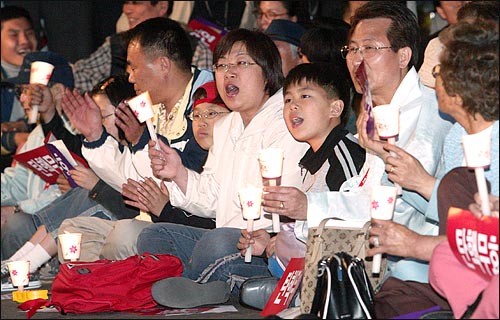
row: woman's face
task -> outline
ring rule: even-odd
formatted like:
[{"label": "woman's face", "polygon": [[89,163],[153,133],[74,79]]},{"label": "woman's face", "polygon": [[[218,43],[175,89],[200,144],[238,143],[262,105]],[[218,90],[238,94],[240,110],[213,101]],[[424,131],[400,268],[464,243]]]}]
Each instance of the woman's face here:
[{"label": "woman's face", "polygon": [[196,106],[193,110],[193,118],[192,127],[194,136],[199,145],[204,149],[207,150],[212,146],[213,142],[213,129],[215,122],[219,120],[223,116],[230,112],[229,110],[218,105],[206,102],[208,103],[202,103]]},{"label": "woman's face", "polygon": [[[262,69],[252,58],[248,53],[246,47],[240,42],[236,42],[232,47],[229,52],[222,56],[215,64],[220,66],[215,70],[215,77],[218,91],[222,99],[228,108],[241,114],[241,115],[246,126],[269,97],[265,89],[266,85],[266,80]],[[226,66],[227,70],[223,67]]]},{"label": "woman's face", "polygon": [[104,94],[98,94],[92,97],[100,109],[102,119],[102,123],[108,133],[114,138],[119,141],[118,129],[115,124],[115,107],[111,103],[108,97]]}]

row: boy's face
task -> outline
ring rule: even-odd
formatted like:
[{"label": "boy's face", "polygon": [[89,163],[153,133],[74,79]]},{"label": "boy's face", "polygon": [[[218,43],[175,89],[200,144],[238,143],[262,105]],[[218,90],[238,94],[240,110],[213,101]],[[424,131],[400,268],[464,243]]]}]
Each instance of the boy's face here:
[{"label": "boy's face", "polygon": [[[229,112],[229,110],[218,105],[206,102],[198,105],[193,109],[193,113],[194,119],[192,123],[192,127],[194,136],[197,142],[203,149],[208,150],[212,146],[213,142],[213,128],[216,121]],[[211,116],[215,116],[212,119]]]},{"label": "boy's face", "polygon": [[303,80],[300,83],[289,86],[284,95],[284,119],[289,130],[296,140],[303,142],[307,142],[316,152],[319,149],[332,129],[340,123],[340,118],[344,105],[342,101],[337,98],[329,98],[327,92],[321,87],[314,83]]}]

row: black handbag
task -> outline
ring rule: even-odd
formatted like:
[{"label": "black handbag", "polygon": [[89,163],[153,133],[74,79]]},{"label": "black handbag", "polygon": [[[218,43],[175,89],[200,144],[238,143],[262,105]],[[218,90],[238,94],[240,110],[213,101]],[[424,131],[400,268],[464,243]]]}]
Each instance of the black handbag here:
[{"label": "black handbag", "polygon": [[374,292],[370,281],[366,272],[363,260],[357,257],[353,257],[345,252],[340,252],[333,255],[323,257],[318,264],[318,280],[316,290],[312,304],[310,313],[316,315],[322,319],[371,319],[374,315]]}]

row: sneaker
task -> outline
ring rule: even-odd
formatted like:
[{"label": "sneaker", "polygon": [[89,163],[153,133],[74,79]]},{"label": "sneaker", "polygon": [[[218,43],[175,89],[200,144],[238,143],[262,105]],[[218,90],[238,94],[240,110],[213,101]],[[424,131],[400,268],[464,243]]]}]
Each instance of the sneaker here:
[{"label": "sneaker", "polygon": [[39,269],[40,276],[40,280],[45,281],[49,281],[54,280],[55,276],[58,274],[60,265],[58,259],[57,261],[57,256],[52,258]]},{"label": "sneaker", "polygon": [[160,305],[173,308],[192,308],[205,305],[210,305],[224,303],[228,301],[230,297],[230,287],[225,281],[216,281],[200,284],[187,278],[181,277],[172,277],[155,282],[152,287],[152,295],[154,300]]},{"label": "sneaker", "polygon": [[[29,285],[24,287],[25,290],[30,289],[35,289],[39,288],[43,285],[42,284],[39,278],[39,274],[38,272],[31,274],[30,273]],[[4,292],[14,291],[17,290],[17,285],[15,288],[12,284],[10,277],[3,279],[1,285],[1,291]]]},{"label": "sneaker", "polygon": [[10,275],[9,272],[8,266],[7,264],[12,260],[2,260],[1,263],[1,279],[3,279],[9,276]]}]

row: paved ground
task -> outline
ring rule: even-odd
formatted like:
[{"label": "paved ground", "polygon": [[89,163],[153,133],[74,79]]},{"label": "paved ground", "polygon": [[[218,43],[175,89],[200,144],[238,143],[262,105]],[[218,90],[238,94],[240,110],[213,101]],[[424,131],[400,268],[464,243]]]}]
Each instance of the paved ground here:
[{"label": "paved ground", "polygon": [[[232,299],[223,306],[227,309],[234,309],[230,312],[218,313],[201,313],[201,309],[197,314],[189,314],[190,310],[186,310],[183,314],[171,315],[167,315],[169,309],[158,309],[165,314],[155,315],[147,314],[141,315],[126,313],[103,313],[81,314],[70,314],[62,315],[57,312],[37,312],[31,319],[167,319],[176,319],[180,318],[185,319],[264,319],[259,316],[260,311],[244,307],[240,305],[237,299]],[[26,319],[26,314],[18,309],[18,303],[12,301],[12,294],[2,294],[1,309],[1,319]],[[43,282],[42,289],[48,289],[50,294],[51,281]]]}]

